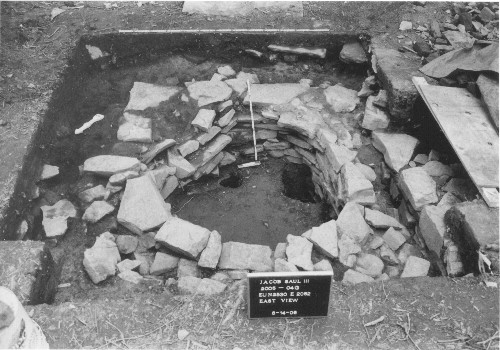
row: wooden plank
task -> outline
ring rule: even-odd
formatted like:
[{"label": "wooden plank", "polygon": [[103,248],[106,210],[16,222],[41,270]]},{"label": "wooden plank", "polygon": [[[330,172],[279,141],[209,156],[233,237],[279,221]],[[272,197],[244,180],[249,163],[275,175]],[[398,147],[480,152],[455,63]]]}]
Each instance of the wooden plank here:
[{"label": "wooden plank", "polygon": [[479,100],[473,96],[465,89],[429,85],[418,79],[413,79],[418,90],[455,151],[472,180],[477,187],[498,188],[499,184],[498,136],[494,128],[491,124],[487,113]]}]

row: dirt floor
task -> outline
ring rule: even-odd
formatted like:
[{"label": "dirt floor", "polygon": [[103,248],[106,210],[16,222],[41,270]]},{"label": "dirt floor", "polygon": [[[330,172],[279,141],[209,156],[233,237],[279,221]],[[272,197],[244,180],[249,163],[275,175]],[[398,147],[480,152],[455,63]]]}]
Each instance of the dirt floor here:
[{"label": "dirt floor", "polygon": [[[348,349],[365,348],[388,349],[458,349],[463,348],[486,349],[499,348],[498,338],[491,338],[498,330],[499,295],[497,288],[487,288],[480,278],[438,278],[408,279],[346,288],[338,284],[333,284],[329,317],[325,319],[248,320],[242,308],[226,326],[221,324],[237,295],[236,289],[214,299],[184,297],[152,280],[140,289],[130,287],[118,278],[110,280],[104,290],[89,283],[78,285],[84,278],[80,259],[73,257],[65,276],[73,275],[74,279],[60,281],[74,283],[78,288],[61,290],[57,298],[58,306],[35,306],[33,317],[43,328],[52,348],[110,347],[117,348],[221,349],[252,348],[275,349]],[[87,33],[105,33],[120,29],[269,28],[327,28],[340,33],[365,33],[371,36],[383,35],[387,41],[396,43],[400,20],[426,23],[432,18],[442,19],[450,3],[430,3],[422,7],[409,2],[304,2],[304,18],[283,14],[272,14],[261,11],[236,18],[182,14],[182,2],[165,2],[145,3],[138,7],[138,2],[116,2],[117,8],[106,9],[104,2],[83,2],[83,8],[69,9],[52,20],[50,15],[52,8],[64,5],[74,6],[72,2],[1,2],[0,96],[0,190],[0,209],[6,205],[14,185],[14,175],[21,167],[25,150],[67,63],[67,58],[80,36]],[[204,205],[217,207],[221,216],[232,197],[232,189],[217,189],[217,195],[195,193],[192,200],[182,208],[186,196],[172,204],[180,217],[192,206],[200,205],[197,198],[209,196]],[[315,219],[306,214],[311,213],[318,219],[320,208],[302,203],[299,210],[294,209],[296,232],[314,224]],[[276,164],[250,171],[242,189],[256,192],[261,184],[253,184],[254,172],[271,174],[281,165]],[[68,240],[81,248],[92,243],[78,226],[70,231],[79,239]],[[256,242],[264,239],[275,218],[271,217],[257,224],[261,230]],[[206,219],[201,215],[183,218],[205,225]],[[191,334],[187,339],[179,340],[177,334],[180,329],[187,329]],[[374,326],[362,326],[382,316],[386,318]],[[282,241],[280,232],[269,244]],[[93,150],[85,150],[80,157],[90,154]],[[226,195],[223,203],[220,195],[224,190]]]}]

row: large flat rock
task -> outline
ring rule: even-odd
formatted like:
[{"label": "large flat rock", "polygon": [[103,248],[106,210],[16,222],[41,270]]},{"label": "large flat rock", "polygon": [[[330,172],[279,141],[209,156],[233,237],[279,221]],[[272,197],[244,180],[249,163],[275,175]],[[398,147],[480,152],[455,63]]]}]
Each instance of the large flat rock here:
[{"label": "large flat rock", "polygon": [[124,113],[123,118],[123,123],[119,127],[117,133],[117,139],[121,141],[128,142],[135,142],[152,143],[152,124],[150,118],[145,118],[141,116],[131,113]]},{"label": "large flat rock", "polygon": [[416,147],[419,142],[417,139],[410,135],[398,133],[389,133],[378,131],[372,132],[373,146],[378,150],[384,154],[384,159],[387,165],[395,171],[397,172],[406,165],[411,159]]},{"label": "large flat rock", "polygon": [[218,267],[221,269],[242,270],[263,271],[261,272],[273,271],[274,264],[271,258],[272,250],[267,246],[241,243],[239,242],[227,242],[222,244],[222,251]]},{"label": "large flat rock", "polygon": [[209,230],[205,228],[176,217],[170,217],[163,225],[155,236],[156,241],[170,249],[191,259],[198,259],[199,255],[206,247],[211,234]]},{"label": "large flat rock", "polygon": [[198,107],[202,107],[209,104],[216,102],[220,102],[229,99],[233,90],[225,83],[221,81],[200,81],[189,84],[187,88],[191,98],[195,99],[198,103]]},{"label": "large flat rock", "polygon": [[337,114],[338,113],[352,112],[356,107],[360,100],[355,90],[349,89],[337,84],[336,86],[331,86],[324,90],[324,94],[327,102]]},{"label": "large flat rock", "polygon": [[92,281],[92,282],[96,284],[103,281],[109,277],[115,275],[117,269],[117,265],[121,260],[120,254],[116,243],[110,239],[104,234],[103,234],[97,238],[94,244],[91,248],[85,250],[84,254],[83,265],[85,269]]},{"label": "large flat rock", "polygon": [[286,255],[289,262],[302,269],[308,271],[312,271],[314,268],[312,261],[312,253],[313,245],[307,238],[299,236],[295,236],[291,234],[287,235],[287,240]]},{"label": "large flat rock", "polygon": [[347,161],[343,166],[341,170],[342,190],[342,197],[347,202],[353,202],[365,205],[374,204],[376,200],[373,185],[353,163]]},{"label": "large flat rock", "polygon": [[61,236],[65,234],[68,228],[67,220],[71,217],[76,219],[77,213],[76,209],[72,203],[66,199],[62,199],[54,204],[53,206],[42,206],[41,208],[43,215],[42,225],[44,229],[46,237],[53,238]]},{"label": "large flat rock", "polygon": [[419,229],[428,249],[436,254],[440,257],[444,242],[444,237],[446,230],[444,218],[447,208],[443,207],[428,205],[423,208],[420,214],[419,223]]},{"label": "large flat rock", "polygon": [[277,125],[281,127],[294,130],[307,137],[311,139],[315,137],[317,131],[322,124],[321,116],[317,113],[312,112],[308,113],[302,113],[300,114],[292,112],[285,112],[280,115]]},{"label": "large flat rock", "polygon": [[314,247],[330,258],[334,258],[338,257],[338,250],[337,225],[335,220],[331,220],[325,223],[324,223],[317,227],[314,227],[302,234],[302,236],[310,240],[314,245]]},{"label": "large flat rock", "polygon": [[111,176],[117,173],[128,171],[138,171],[140,168],[140,163],[138,159],[132,157],[128,157],[112,155],[100,155],[88,159],[84,161],[83,168],[84,172],[92,173],[104,176]]},{"label": "large flat rock", "polygon": [[130,92],[130,98],[128,103],[126,107],[125,106],[125,111],[132,110],[144,110],[151,107],[152,108],[158,107],[161,102],[168,101],[172,97],[176,95],[180,90],[180,88],[168,86],[162,86],[140,82],[134,82],[134,86]]},{"label": "large flat rock", "polygon": [[55,278],[56,274],[54,262],[50,253],[45,247],[45,243],[38,241],[0,241],[0,285],[9,288],[17,297],[23,305],[28,304],[53,303],[57,287]]},{"label": "large flat rock", "polygon": [[222,250],[221,235],[215,230],[210,233],[209,239],[205,248],[202,252],[199,259],[198,264],[199,266],[207,268],[216,269]]},{"label": "large flat rock", "polygon": [[[309,90],[309,87],[298,84],[288,83],[279,83],[277,84],[252,84],[250,92],[251,99],[254,106],[260,106],[279,105],[288,103],[297,96]],[[243,102],[244,104],[249,105],[249,94],[247,93]]]},{"label": "large flat rock", "polygon": [[165,203],[156,185],[150,176],[146,175],[141,177],[127,180],[127,182],[117,217],[118,222],[134,233],[139,234],[152,230],[162,225],[165,221],[171,217],[170,210],[170,204]]},{"label": "large flat rock", "polygon": [[373,232],[365,221],[360,211],[358,204],[352,202],[348,202],[344,207],[340,213],[337,220],[337,229],[341,235],[346,235],[353,239],[357,243],[361,243],[365,242],[368,236]]},{"label": "large flat rock", "polygon": [[426,205],[436,203],[438,202],[438,197],[436,191],[436,183],[428,174],[424,169],[420,167],[409,168],[402,171],[399,180],[399,185],[403,193],[415,210],[419,211]]},{"label": "large flat rock", "polygon": [[232,140],[230,136],[222,134],[223,135],[219,135],[204,148],[194,153],[190,159],[190,163],[196,168],[202,167],[206,164],[221,152]]}]

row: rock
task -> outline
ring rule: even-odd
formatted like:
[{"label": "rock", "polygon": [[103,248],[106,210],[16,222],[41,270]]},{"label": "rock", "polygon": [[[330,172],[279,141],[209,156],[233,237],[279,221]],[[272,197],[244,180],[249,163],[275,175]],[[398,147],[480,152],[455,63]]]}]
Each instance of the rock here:
[{"label": "rock", "polygon": [[405,264],[409,257],[411,256],[422,257],[422,255],[419,249],[414,245],[408,243],[404,243],[400,248],[397,257],[401,264]]},{"label": "rock", "polygon": [[42,172],[40,176],[40,180],[47,180],[52,178],[58,175],[59,173],[59,167],[46,164],[44,164],[42,170]]},{"label": "rock", "polygon": [[210,235],[210,231],[202,227],[176,217],[170,217],[162,226],[155,237],[155,240],[173,251],[178,253],[191,259],[198,259],[199,254],[204,250],[207,245]]},{"label": "rock", "polygon": [[210,234],[207,245],[201,254],[198,263],[199,266],[207,268],[215,269],[219,261],[222,249],[221,237],[219,233],[214,230]]},{"label": "rock", "polygon": [[[7,287],[13,292],[22,305],[45,303],[53,303],[57,290],[57,281],[55,278],[57,275],[56,265],[48,248],[44,242],[31,240],[21,241],[0,241],[0,287],[1,300],[5,302],[5,296],[3,288]],[[2,311],[2,302],[0,302],[0,327],[6,320],[2,317],[6,316]],[[0,329],[1,337],[5,334],[3,329]],[[5,344],[2,337],[0,344]],[[16,342],[19,335],[15,335]],[[21,324],[22,316],[19,321]]]},{"label": "rock", "polygon": [[188,140],[183,144],[178,147],[178,150],[181,156],[184,157],[198,150],[200,145],[199,141],[195,140]]},{"label": "rock", "polygon": [[[299,84],[287,83],[279,83],[275,84],[252,84],[250,92],[253,106],[259,106],[280,105],[289,103],[297,96],[309,90],[309,88]],[[243,102],[244,105],[249,105],[249,96],[248,92]]]},{"label": "rock", "polygon": [[300,115],[293,112],[285,112],[281,114],[277,124],[280,127],[294,130],[305,136],[309,138],[314,138],[318,129],[321,124],[321,119],[317,116],[313,114],[304,115]]},{"label": "rock", "polygon": [[152,135],[152,124],[150,118],[145,118],[141,116],[134,114],[125,112],[123,116],[123,123],[119,127],[117,133],[117,139],[124,142],[136,142],[151,143],[153,142]]},{"label": "rock", "polygon": [[116,237],[116,242],[119,252],[122,254],[128,254],[133,253],[136,249],[139,243],[139,241],[137,237],[128,235],[120,235]]},{"label": "rock", "polygon": [[116,243],[108,239],[102,237],[102,235],[96,238],[96,241],[93,246],[94,247],[85,250],[83,264],[86,271],[94,284],[96,284],[106,279],[110,276],[116,275],[116,264],[121,261],[121,258]]},{"label": "rock", "polygon": [[96,200],[101,200],[105,199],[108,195],[108,192],[103,185],[99,185],[92,188],[86,190],[79,193],[78,196],[80,200],[86,203],[88,203],[92,202]]},{"label": "rock", "polygon": [[227,100],[231,96],[232,90],[225,82],[219,81],[202,81],[198,82],[195,82],[189,85],[187,88],[191,98],[195,99],[198,103],[198,107],[202,107],[215,102],[219,102]]},{"label": "rock", "polygon": [[373,235],[371,240],[369,246],[370,249],[374,250],[378,248],[385,242],[383,238],[382,237],[377,235]]},{"label": "rock", "polygon": [[149,175],[154,182],[158,190],[160,190],[164,187],[166,182],[168,178],[176,173],[176,168],[174,167],[167,166],[163,165],[156,169],[147,171],[146,174]]},{"label": "rock", "polygon": [[233,101],[231,100],[227,100],[227,101],[220,103],[217,107],[217,111],[219,112],[223,112],[226,108],[234,106],[233,105]]},{"label": "rock", "polygon": [[280,258],[279,258],[274,261],[274,271],[277,272],[294,272],[299,271],[297,267],[293,263],[289,262],[284,259]]},{"label": "rock", "polygon": [[151,177],[147,176],[141,176],[141,177],[128,180],[126,186],[117,215],[117,221],[135,234],[140,234],[144,232],[152,230],[158,227],[171,217],[170,210],[170,204],[164,202],[162,197]]},{"label": "rock", "polygon": [[432,36],[436,38],[440,38],[442,35],[439,24],[436,20],[432,20],[430,24],[430,32]]},{"label": "rock", "polygon": [[203,131],[208,132],[208,131],[212,125],[214,118],[215,120],[216,113],[214,110],[204,109],[200,109],[197,114],[195,118],[191,123],[194,126],[199,129]]},{"label": "rock", "polygon": [[455,174],[454,173],[451,167],[442,163],[438,161],[428,161],[428,162],[424,164],[422,168],[431,176],[440,177],[444,175],[446,175],[451,177]]},{"label": "rock", "polygon": [[346,162],[341,169],[340,177],[342,184],[342,197],[348,202],[353,202],[365,205],[374,204],[376,200],[373,186],[359,170],[355,165],[350,162]]},{"label": "rock", "polygon": [[200,168],[206,164],[221,152],[233,139],[229,136],[224,134],[217,136],[215,140],[211,141],[205,149],[199,153],[198,152],[194,154],[191,160],[191,164],[196,168]]},{"label": "rock", "polygon": [[228,78],[236,75],[236,73],[232,67],[228,65],[220,67],[217,70],[218,73]]},{"label": "rock", "polygon": [[311,258],[313,244],[306,238],[289,234],[287,236],[287,240],[288,244],[286,249],[287,261],[307,271],[313,271],[313,264]]},{"label": "rock", "polygon": [[317,227],[314,227],[302,234],[302,237],[309,239],[313,243],[314,247],[320,251],[323,254],[331,258],[338,258],[337,233],[337,226],[335,220],[331,220],[325,223],[324,223]]},{"label": "rock", "polygon": [[246,279],[248,274],[251,271],[247,270],[226,270],[226,272],[231,279],[233,280],[237,280]]},{"label": "rock", "polygon": [[155,247],[156,243],[155,238],[156,233],[154,232],[150,232],[137,236],[138,241],[138,245],[136,249],[136,253],[142,253],[146,252],[150,249]]},{"label": "rock", "polygon": [[282,242],[278,243],[274,251],[274,256],[273,254],[274,259],[286,259],[286,248],[287,244]]},{"label": "rock", "polygon": [[58,237],[64,235],[68,228],[67,221],[69,217],[77,218],[77,212],[75,208],[71,202],[65,199],[60,200],[52,206],[45,205],[40,207],[43,213],[42,227],[43,226],[45,233],[46,238],[53,238]]},{"label": "rock", "polygon": [[102,219],[105,216],[113,212],[115,208],[110,204],[105,201],[94,201],[85,211],[82,217],[83,220],[91,223],[95,223]]},{"label": "rock", "polygon": [[169,176],[165,182],[164,186],[163,187],[160,192],[161,195],[163,199],[165,199],[178,187],[179,183],[179,182],[176,176]]},{"label": "rock", "polygon": [[178,279],[178,281],[177,285],[180,293],[183,294],[194,294],[198,291],[198,287],[201,283],[201,279],[196,277],[190,276],[186,276]]},{"label": "rock", "polygon": [[409,162],[419,141],[415,138],[409,135],[404,134],[388,133],[377,131],[372,132],[373,146],[378,150],[384,154],[384,158],[387,165],[397,172]]},{"label": "rock", "polygon": [[362,163],[356,163],[355,165],[358,169],[364,176],[365,178],[371,182],[374,182],[376,179],[376,174],[374,170],[369,166]]},{"label": "rock", "polygon": [[268,151],[274,151],[279,150],[283,151],[291,147],[291,145],[290,143],[286,141],[275,142],[265,141],[263,145],[265,150]]},{"label": "rock", "polygon": [[469,33],[465,33],[458,31],[452,31],[448,30],[443,33],[446,38],[453,48],[454,49],[459,49],[463,48],[470,49],[473,45],[475,39],[468,34]]},{"label": "rock", "polygon": [[155,254],[154,260],[150,268],[149,274],[154,275],[161,275],[173,270],[177,268],[180,260],[179,258],[169,254],[160,251]]},{"label": "rock", "polygon": [[314,271],[332,271],[333,273],[333,268],[331,264],[327,259],[324,259],[313,265]]},{"label": "rock", "polygon": [[83,171],[88,173],[92,173],[104,176],[110,176],[117,173],[121,173],[127,171],[140,171],[140,162],[136,158],[119,156],[111,155],[100,155],[88,159],[84,162]]},{"label": "rock", "polygon": [[271,258],[272,253],[271,249],[267,246],[246,244],[238,242],[227,242],[222,244],[222,251],[218,267],[221,269],[244,270],[263,271],[273,271],[273,262]]},{"label": "rock", "polygon": [[379,211],[370,209],[365,207],[365,219],[368,224],[375,228],[386,229],[392,227],[401,229],[402,225],[394,218]]},{"label": "rock", "polygon": [[397,257],[394,251],[385,243],[379,248],[379,255],[381,259],[389,265],[395,265],[393,266],[399,265],[400,262]]},{"label": "rock", "polygon": [[415,210],[419,211],[426,205],[436,203],[438,199],[436,192],[436,184],[433,179],[429,176],[425,170],[419,167],[402,170],[400,177],[400,187],[405,196],[409,201],[411,205]]},{"label": "rock", "polygon": [[209,278],[221,282],[226,283],[224,282],[229,282],[230,278],[231,279],[227,273],[221,272],[217,272]]},{"label": "rock", "polygon": [[140,262],[139,270],[138,272],[143,276],[149,275],[150,273],[150,267],[153,263],[154,259],[154,254],[149,252],[145,253],[140,253],[135,252],[134,255],[135,259]]},{"label": "rock", "polygon": [[430,266],[430,262],[424,259],[413,256],[409,256],[407,260],[403,271],[400,278],[414,277],[418,277],[427,276]]},{"label": "rock", "polygon": [[417,39],[413,44],[413,50],[421,57],[428,57],[432,52],[433,51],[429,44],[425,41],[423,39],[417,38]]},{"label": "rock", "polygon": [[354,265],[348,262],[349,256],[361,252],[361,247],[351,238],[347,235],[342,235],[339,240],[338,242],[339,256],[339,261],[345,265],[350,266]]},{"label": "rock", "polygon": [[456,204],[461,203],[461,200],[454,195],[450,192],[446,192],[440,200],[438,204],[436,205],[439,207],[446,208],[446,210],[450,208]]},{"label": "rock", "polygon": [[374,282],[373,278],[364,274],[351,269],[349,269],[344,273],[344,277],[343,278],[342,283],[348,285],[354,285],[360,283],[369,283]]},{"label": "rock", "polygon": [[464,202],[454,206],[445,214],[445,223],[449,226],[452,239],[458,246],[462,254],[466,252],[477,252],[477,250],[491,244],[498,244],[499,221],[498,208],[490,208],[482,202]]},{"label": "rock", "polygon": [[228,152],[222,152],[224,153],[224,157],[223,158],[219,164],[220,167],[224,166],[229,165],[235,162],[236,161],[236,157],[232,154]]},{"label": "rock", "polygon": [[384,264],[382,260],[375,255],[362,253],[357,256],[355,271],[359,272],[363,274],[374,278],[382,274],[384,268]]},{"label": "rock", "polygon": [[225,81],[237,94],[239,96],[240,96],[245,92],[247,91],[247,79],[252,85],[255,84],[259,84],[259,80],[257,75],[255,74],[249,73],[239,72],[236,78],[237,79],[229,79]]},{"label": "rock", "polygon": [[413,160],[415,163],[420,164],[426,164],[429,160],[428,161],[428,156],[424,154],[417,154]]},{"label": "rock", "polygon": [[326,147],[325,153],[328,160],[333,170],[337,173],[340,171],[343,165],[352,161],[353,161],[357,154],[357,152],[351,150],[344,146],[334,145],[336,144],[331,144]]},{"label": "rock", "polygon": [[220,127],[224,127],[230,124],[235,114],[235,110],[233,109],[232,109],[229,111],[217,121],[217,122]]},{"label": "rock", "polygon": [[356,42],[345,43],[342,48],[340,55],[340,60],[344,62],[349,64],[353,63],[356,64],[360,64],[367,63],[368,61],[366,54],[363,48],[360,43],[356,41]]},{"label": "rock", "polygon": [[366,223],[356,203],[348,202],[344,207],[340,213],[337,220],[337,228],[340,235],[347,235],[357,243],[363,244],[372,232],[370,228]]},{"label": "rock", "polygon": [[168,150],[168,166],[177,168],[175,174],[178,179],[183,179],[193,175],[196,170],[194,166],[183,157],[178,154],[176,150]]},{"label": "rock", "polygon": [[327,102],[332,108],[336,113],[352,112],[360,101],[357,95],[357,91],[348,89],[338,84],[330,87],[324,90],[325,97]]},{"label": "rock", "polygon": [[446,226],[444,220],[445,213],[448,208],[444,207],[432,206],[429,205],[424,207],[421,212],[419,222],[419,229],[428,249],[432,252],[436,253],[437,257],[441,257],[441,249],[443,248],[444,238],[446,231]]},{"label": "rock", "polygon": [[361,125],[364,129],[373,130],[385,129],[388,127],[390,119],[389,115],[384,111],[375,106],[373,102],[376,98],[373,96],[369,96],[366,102],[364,115],[362,124]]},{"label": "rock", "polygon": [[214,74],[210,80],[211,82],[216,81],[222,81],[227,78],[225,76],[218,73],[214,73]]},{"label": "rock", "polygon": [[444,256],[443,260],[446,266],[446,270],[449,277],[453,277],[465,274],[464,267],[460,256],[458,247],[454,243],[450,242],[447,247]]},{"label": "rock", "polygon": [[399,28],[399,30],[404,31],[408,30],[412,30],[413,27],[412,22],[406,21],[401,21]]},{"label": "rock", "polygon": [[137,260],[135,260],[125,259],[118,263],[117,266],[118,270],[120,273],[128,270],[134,270],[138,269],[141,264],[141,261]]},{"label": "rock", "polygon": [[161,102],[167,101],[174,96],[180,91],[180,88],[174,87],[161,86],[140,82],[134,82],[133,88],[130,92],[130,98],[128,103],[126,107],[125,106],[125,111],[132,110],[140,110],[142,111],[148,108],[155,108],[159,106]]},{"label": "rock", "polygon": [[125,281],[130,282],[136,284],[138,284],[143,281],[144,277],[143,277],[138,273],[134,271],[129,270],[125,270],[125,271],[119,273],[118,276],[120,278]]},{"label": "rock", "polygon": [[201,277],[201,271],[199,270],[197,262],[192,260],[181,258],[179,261],[177,268],[177,278],[179,278],[187,276],[197,277]]},{"label": "rock", "polygon": [[396,230],[392,227],[390,227],[385,233],[382,238],[393,251],[395,251],[402,245],[406,242],[406,239],[401,232]]},{"label": "rock", "polygon": [[176,141],[172,139],[166,139],[161,142],[155,145],[148,150],[141,158],[144,163],[147,164],[153,160],[156,156],[165,150],[175,145]]},{"label": "rock", "polygon": [[221,128],[217,126],[212,126],[208,131],[208,132],[201,135],[197,138],[197,142],[198,141],[200,145],[204,145],[208,142],[212,140],[215,136],[221,132]]},{"label": "rock", "polygon": [[489,7],[485,6],[484,6],[479,15],[480,19],[485,23],[488,23],[494,20],[495,20],[495,14]]}]

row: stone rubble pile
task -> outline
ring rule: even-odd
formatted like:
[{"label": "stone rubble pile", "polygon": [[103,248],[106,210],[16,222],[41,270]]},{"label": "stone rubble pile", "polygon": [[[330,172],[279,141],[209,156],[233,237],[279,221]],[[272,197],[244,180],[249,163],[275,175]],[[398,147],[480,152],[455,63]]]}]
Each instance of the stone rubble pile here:
[{"label": "stone rubble pile", "polygon": [[[92,225],[116,211],[116,221],[129,230],[130,236],[102,233],[92,248],[85,250],[84,267],[95,284],[115,274],[128,282],[139,283],[147,275],[176,277],[179,292],[211,295],[225,291],[226,281],[243,278],[250,271],[332,270],[337,260],[345,266],[344,283],[351,284],[396,278],[426,276],[436,259],[444,259],[449,275],[459,275],[465,272],[460,255],[446,228],[444,214],[462,200],[452,181],[467,181],[454,176],[459,165],[441,163],[438,153],[414,154],[420,142],[414,136],[390,130],[386,92],[377,88],[375,77],[368,77],[360,92],[327,82],[312,88],[309,83],[261,84],[255,74],[234,71],[230,66],[220,67],[210,81],[185,82],[185,89],[135,82],[116,137],[121,141],[151,143],[152,124],[144,114],[145,108],[155,108],[173,98],[194,102],[200,108],[191,123],[192,137],[179,143],[169,139],[151,146],[141,159],[110,155],[92,157],[84,162],[82,171],[108,178],[108,184],[81,191],[79,197],[84,204],[83,220]],[[259,152],[294,163],[307,165],[311,169],[316,195],[333,206],[339,217],[297,236],[290,235],[272,251],[270,247],[236,242],[222,242],[219,232],[193,224],[174,215],[166,199],[176,188],[209,174],[219,174],[219,168],[237,161],[238,156],[253,155],[251,124],[251,118],[245,106],[252,101]],[[76,211],[68,200],[50,207],[42,207],[47,238],[64,235],[67,217],[76,217]],[[342,61],[365,64],[366,58],[352,42],[343,49]],[[374,164],[365,152],[382,153],[383,159]],[[389,196],[398,206],[392,208],[383,195]],[[64,223],[55,231],[50,226],[53,221]],[[390,192],[382,190],[381,184],[389,184]],[[251,83],[250,94],[247,90],[247,80]],[[152,162],[156,156],[162,160]]]}]

